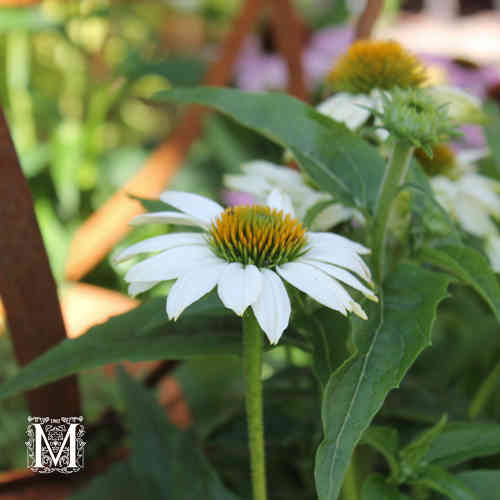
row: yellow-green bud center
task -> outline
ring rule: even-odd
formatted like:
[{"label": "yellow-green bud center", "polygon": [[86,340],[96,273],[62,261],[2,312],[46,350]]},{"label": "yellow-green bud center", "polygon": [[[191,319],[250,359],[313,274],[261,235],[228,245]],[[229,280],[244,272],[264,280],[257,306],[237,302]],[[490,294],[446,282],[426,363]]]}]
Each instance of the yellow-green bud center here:
[{"label": "yellow-green bud center", "polygon": [[307,242],[304,229],[301,223],[290,215],[266,206],[239,206],[228,208],[213,222],[209,230],[209,243],[214,253],[219,257],[230,262],[239,262],[243,264],[253,264],[259,267],[272,267],[286,263],[295,259],[304,253],[304,248]]}]

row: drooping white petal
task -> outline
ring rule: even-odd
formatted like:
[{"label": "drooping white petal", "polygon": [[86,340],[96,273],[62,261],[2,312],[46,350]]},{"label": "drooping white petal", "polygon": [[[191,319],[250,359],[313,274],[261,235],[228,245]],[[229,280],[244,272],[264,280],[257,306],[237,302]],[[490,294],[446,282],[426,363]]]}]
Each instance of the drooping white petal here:
[{"label": "drooping white petal", "polygon": [[177,320],[180,314],[190,305],[198,300],[213,289],[216,285],[227,263],[223,262],[219,262],[197,267],[180,276],[169,291],[166,307],[169,319]]},{"label": "drooping white petal", "polygon": [[304,183],[299,172],[283,165],[279,165],[263,160],[255,160],[242,165],[242,169],[246,175],[264,179],[271,186],[277,187],[282,186],[283,190],[287,191],[292,187],[303,187]]},{"label": "drooping white petal", "polygon": [[310,247],[306,252],[304,256],[310,259],[333,264],[347,269],[354,272],[370,284],[372,283],[371,273],[369,268],[359,255],[354,252],[350,252],[343,249],[338,249],[334,252],[324,247]]},{"label": "drooping white petal", "polygon": [[366,313],[360,305],[360,304],[354,301],[351,304],[352,308],[352,312],[361,318],[361,319],[366,320],[368,319],[368,317]]},{"label": "drooping white petal", "polygon": [[489,212],[474,199],[462,194],[462,196],[456,198],[454,208],[455,214],[461,226],[468,232],[479,237],[484,237],[496,232],[496,226],[490,217]]},{"label": "drooping white petal", "polygon": [[276,268],[278,274],[292,285],[307,294],[321,304],[338,311],[345,315],[347,311],[353,310],[351,305],[353,300],[340,284],[318,269],[310,265],[299,262],[290,262]]},{"label": "drooping white petal", "polygon": [[472,198],[474,198],[481,207],[496,217],[500,217],[500,195],[495,191],[500,190],[500,183],[494,180],[482,175],[474,173],[470,173],[461,177],[457,183],[461,192]]},{"label": "drooping white petal", "polygon": [[203,235],[196,233],[171,233],[150,238],[132,245],[125,249],[113,258],[113,262],[117,263],[121,262],[141,253],[161,251],[179,246],[192,245],[198,244],[203,245],[206,243]]},{"label": "drooping white petal", "polygon": [[351,219],[356,215],[357,219],[362,215],[354,209],[346,207],[339,203],[333,203],[321,211],[314,220],[312,226],[312,230],[317,231],[323,231],[332,228],[340,223]]},{"label": "drooping white petal", "polygon": [[260,294],[254,304],[252,304],[252,309],[259,324],[262,329],[267,336],[271,344],[276,344],[279,340],[283,332],[288,327],[291,311],[290,301],[285,287],[282,281],[277,274],[268,269],[262,269],[260,272],[262,276],[262,289]]},{"label": "drooping white petal", "polygon": [[237,315],[241,316],[248,307],[257,300],[262,288],[262,276],[256,266],[252,265],[243,266],[241,263],[229,263],[226,267],[220,277],[218,285],[218,294],[225,307],[234,311]]},{"label": "drooping white petal", "polygon": [[309,241],[316,246],[331,246],[333,252],[337,248],[341,248],[351,250],[361,255],[372,253],[370,249],[345,237],[333,233],[317,232],[308,232],[307,236]]},{"label": "drooping white petal", "polygon": [[210,225],[203,220],[183,213],[170,211],[163,212],[151,212],[138,215],[133,218],[128,224],[136,226],[153,223],[174,224],[206,228]]},{"label": "drooping white petal", "polygon": [[143,282],[135,281],[137,282],[130,283],[128,289],[128,294],[132,296],[135,296],[148,290],[152,288],[158,284],[159,283],[158,281],[148,282]]},{"label": "drooping white petal", "polygon": [[339,280],[355,289],[359,290],[363,295],[374,302],[378,302],[378,299],[372,290],[363,285],[358,279],[345,269],[323,262],[310,260],[302,256],[298,261],[314,266],[335,279]]},{"label": "drooping white petal", "polygon": [[124,279],[129,282],[140,281],[160,281],[174,279],[184,273],[191,268],[206,262],[212,262],[220,260],[211,252],[208,246],[196,245],[173,248],[140,262],[131,267]]},{"label": "drooping white petal", "polygon": [[500,234],[496,234],[491,236],[486,240],[485,249],[490,262],[492,268],[495,272],[500,273]]},{"label": "drooping white petal", "polygon": [[345,124],[350,130],[356,130],[367,121],[371,114],[369,108],[373,106],[372,100],[369,96],[363,95],[357,95],[346,93],[339,93],[334,96],[329,98],[317,106],[317,110],[321,113],[337,121]]},{"label": "drooping white petal", "polygon": [[228,175],[223,176],[223,182],[226,187],[232,190],[245,192],[261,197],[262,193],[266,193],[272,189],[268,182],[264,178],[251,175]]},{"label": "drooping white petal", "polygon": [[176,191],[166,191],[160,195],[160,199],[164,202],[169,204],[181,211],[203,221],[208,224],[224,211],[223,207],[214,201],[202,196],[191,193]]},{"label": "drooping white petal", "polygon": [[273,189],[267,198],[266,205],[279,211],[282,210],[285,215],[288,214],[295,218],[295,214],[290,197],[288,195],[277,189]]}]

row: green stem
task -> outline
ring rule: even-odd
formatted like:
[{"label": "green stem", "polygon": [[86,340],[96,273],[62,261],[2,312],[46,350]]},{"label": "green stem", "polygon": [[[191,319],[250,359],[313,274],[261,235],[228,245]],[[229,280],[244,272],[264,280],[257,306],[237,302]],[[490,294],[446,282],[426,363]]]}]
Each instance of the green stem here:
[{"label": "green stem", "polygon": [[500,361],[497,364],[488,376],[480,386],[473,399],[469,407],[469,417],[474,420],[482,411],[492,393],[493,393],[500,382]]},{"label": "green stem", "polygon": [[254,500],[267,500],[263,419],[263,406],[261,373],[262,367],[262,352],[263,334],[251,310],[247,310],[243,317],[243,328],[244,332],[243,345],[243,359],[246,382],[246,403],[252,483]]},{"label": "green stem", "polygon": [[342,496],[343,500],[359,500],[359,495],[358,480],[356,468],[356,455],[354,450],[352,455],[350,464],[347,471],[343,485],[342,492]]},{"label": "green stem", "polygon": [[375,210],[373,232],[373,257],[374,277],[377,284],[381,286],[383,280],[384,274],[385,248],[388,224],[391,211],[394,200],[406,176],[414,148],[407,140],[397,140],[394,147],[390,160],[386,168],[384,176],[377,199]]}]

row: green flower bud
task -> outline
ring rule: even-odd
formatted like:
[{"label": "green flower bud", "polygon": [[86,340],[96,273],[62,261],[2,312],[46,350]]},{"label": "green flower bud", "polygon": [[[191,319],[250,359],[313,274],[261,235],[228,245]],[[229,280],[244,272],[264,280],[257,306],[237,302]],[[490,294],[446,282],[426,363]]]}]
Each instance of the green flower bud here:
[{"label": "green flower bud", "polygon": [[401,140],[406,140],[415,146],[423,149],[432,158],[432,146],[439,143],[445,142],[452,137],[456,137],[461,134],[456,130],[457,124],[448,114],[447,107],[436,102],[428,91],[423,89],[414,89],[404,90],[397,88],[390,93],[386,92],[382,93],[383,105],[383,112],[373,111],[380,120],[382,127],[387,130],[394,136]]}]

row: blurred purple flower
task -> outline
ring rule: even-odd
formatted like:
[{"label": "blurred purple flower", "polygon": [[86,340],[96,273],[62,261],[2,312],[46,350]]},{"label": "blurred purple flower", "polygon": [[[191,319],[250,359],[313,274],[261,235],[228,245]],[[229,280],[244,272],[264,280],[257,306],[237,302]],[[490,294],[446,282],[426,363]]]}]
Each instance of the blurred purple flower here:
[{"label": "blurred purple flower", "polygon": [[[493,66],[489,65],[482,66],[466,61],[455,60],[442,56],[427,55],[420,55],[421,60],[427,65],[440,67],[445,73],[446,83],[460,88],[482,99],[486,98],[490,87],[500,82],[500,70]],[[460,129],[464,135],[457,141],[453,143],[454,147],[458,149],[479,148],[487,147],[487,141],[482,127],[478,125],[463,125]]]},{"label": "blurred purple flower", "polygon": [[500,70],[493,66],[489,65],[480,66],[467,61],[454,60],[443,56],[421,55],[420,58],[426,65],[435,65],[441,67],[445,72],[446,79],[449,84],[463,89],[480,98],[485,98],[489,87],[494,84],[500,82]]},{"label": "blurred purple flower", "polygon": [[251,205],[255,204],[254,203],[254,198],[251,194],[244,192],[233,191],[227,190],[222,190],[221,194],[221,198],[224,204],[228,206]]},{"label": "blurred purple flower", "polygon": [[[286,63],[278,53],[269,53],[264,50],[261,40],[255,36],[251,36],[247,40],[235,68],[236,83],[239,88],[249,91],[282,90],[286,88],[288,78]],[[335,61],[348,47],[353,37],[353,31],[351,27],[343,26],[334,28],[326,28],[318,31],[311,36],[303,53],[303,60],[306,83],[309,89],[313,89],[316,84],[323,79],[333,65]]]}]

